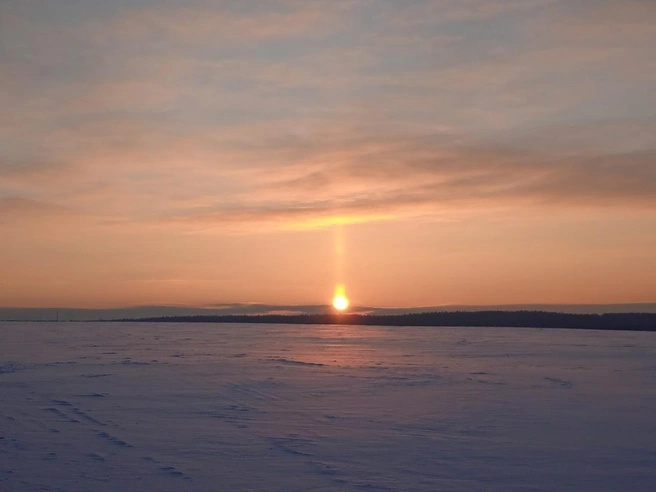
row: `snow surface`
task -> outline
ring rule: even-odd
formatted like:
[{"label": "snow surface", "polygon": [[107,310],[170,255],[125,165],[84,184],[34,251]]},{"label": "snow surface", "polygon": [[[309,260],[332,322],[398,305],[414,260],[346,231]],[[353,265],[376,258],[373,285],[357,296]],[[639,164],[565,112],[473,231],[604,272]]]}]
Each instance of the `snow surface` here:
[{"label": "snow surface", "polygon": [[341,326],[108,323],[0,323],[0,491],[371,491],[655,491],[656,485],[656,333],[521,329]]}]

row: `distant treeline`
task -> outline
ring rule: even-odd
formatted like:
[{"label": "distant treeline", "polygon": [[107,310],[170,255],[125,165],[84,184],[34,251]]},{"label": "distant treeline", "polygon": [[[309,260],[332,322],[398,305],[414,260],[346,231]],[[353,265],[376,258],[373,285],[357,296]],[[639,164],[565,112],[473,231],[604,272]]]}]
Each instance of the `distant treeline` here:
[{"label": "distant treeline", "polygon": [[459,311],[455,312],[432,312],[397,315],[335,314],[267,315],[210,315],[158,317],[120,320],[124,321],[204,323],[249,323],[314,324],[369,325],[392,326],[457,326],[559,328],[580,329],[656,331],[656,313],[617,313],[595,314],[574,314],[538,311]]}]

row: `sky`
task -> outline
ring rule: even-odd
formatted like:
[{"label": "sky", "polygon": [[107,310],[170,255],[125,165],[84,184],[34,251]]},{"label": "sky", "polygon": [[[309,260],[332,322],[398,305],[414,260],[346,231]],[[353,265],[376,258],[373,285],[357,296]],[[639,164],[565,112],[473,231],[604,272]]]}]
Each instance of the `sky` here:
[{"label": "sky", "polygon": [[352,304],[389,308],[451,304],[622,303],[656,302],[656,56],[656,2],[649,0],[111,0],[2,0],[0,14],[0,305],[24,307],[107,307],[162,304],[204,306],[224,303],[329,304],[337,284],[343,284]]}]

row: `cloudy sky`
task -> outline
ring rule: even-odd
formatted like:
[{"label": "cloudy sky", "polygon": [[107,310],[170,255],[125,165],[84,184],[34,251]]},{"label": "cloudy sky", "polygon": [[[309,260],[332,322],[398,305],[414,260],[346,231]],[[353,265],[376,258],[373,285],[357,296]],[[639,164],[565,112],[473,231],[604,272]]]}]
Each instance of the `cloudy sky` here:
[{"label": "cloudy sky", "polygon": [[656,290],[656,5],[653,0],[66,0],[3,0],[0,4],[0,305],[101,307],[149,304],[202,305],[235,302],[295,304],[330,302],[335,284],[344,283],[352,303],[377,306],[410,306],[458,304],[654,302]]}]

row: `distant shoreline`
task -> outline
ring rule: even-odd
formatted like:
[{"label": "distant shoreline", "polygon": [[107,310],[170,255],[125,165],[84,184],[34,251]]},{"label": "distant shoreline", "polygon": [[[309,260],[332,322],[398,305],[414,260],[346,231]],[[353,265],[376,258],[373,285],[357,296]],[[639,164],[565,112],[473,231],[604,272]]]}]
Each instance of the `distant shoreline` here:
[{"label": "distant shoreline", "polygon": [[656,313],[625,313],[579,314],[559,313],[539,311],[455,311],[453,312],[431,312],[396,315],[376,315],[340,313],[330,314],[272,315],[205,315],[128,318],[111,321],[124,322],[215,323],[303,324],[399,326],[468,327],[506,327],[603,330],[656,332]]}]

